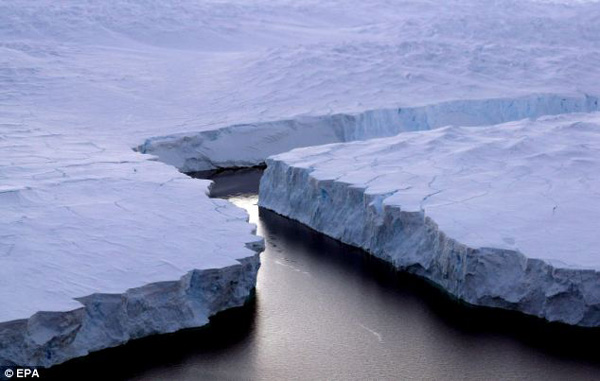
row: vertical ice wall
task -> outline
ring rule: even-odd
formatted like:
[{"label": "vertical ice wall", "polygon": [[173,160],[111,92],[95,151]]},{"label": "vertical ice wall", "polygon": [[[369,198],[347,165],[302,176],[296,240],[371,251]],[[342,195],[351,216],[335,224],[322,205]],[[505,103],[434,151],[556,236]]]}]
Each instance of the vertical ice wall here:
[{"label": "vertical ice wall", "polygon": [[471,304],[516,310],[550,320],[585,326],[600,326],[600,264],[598,230],[600,218],[600,196],[597,191],[600,171],[600,123],[599,112],[588,115],[577,114],[534,121],[522,121],[479,129],[456,127],[402,134],[393,137],[296,149],[267,159],[267,168],[261,180],[259,205],[296,220],[316,230],[350,245],[357,246],[403,270],[425,277],[457,297]]},{"label": "vertical ice wall", "polygon": [[194,133],[188,133],[149,139],[137,149],[141,152],[156,155],[163,162],[173,165],[184,172],[190,172],[220,168],[253,166],[263,163],[268,156],[288,151],[293,148],[390,136],[409,131],[433,129],[448,125],[473,126],[495,124],[527,118],[577,112],[591,112],[599,109],[598,97],[589,95],[573,96],[564,96],[553,94],[541,94],[513,99],[462,100],[418,107],[372,110],[354,114],[338,114],[310,117],[300,117],[278,121],[236,125]]}]

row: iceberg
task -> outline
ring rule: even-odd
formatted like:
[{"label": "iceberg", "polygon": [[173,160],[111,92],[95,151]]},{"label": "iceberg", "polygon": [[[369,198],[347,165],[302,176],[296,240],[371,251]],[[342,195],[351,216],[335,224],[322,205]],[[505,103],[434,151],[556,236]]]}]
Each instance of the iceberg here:
[{"label": "iceberg", "polygon": [[361,248],[401,269],[427,278],[457,298],[474,305],[512,309],[553,321],[582,326],[600,326],[600,238],[597,233],[600,226],[600,195],[597,191],[600,179],[600,113],[543,117],[536,121],[525,120],[489,127],[446,127],[435,130],[403,133],[393,137],[297,149],[267,159],[267,168],[261,181],[259,205],[303,223],[316,230],[345,243]]},{"label": "iceberg", "polygon": [[132,339],[208,324],[209,317],[223,310],[243,305],[255,287],[262,242],[244,211],[223,200],[209,199],[208,192],[211,182],[192,179],[163,164],[130,150],[117,149],[77,137],[54,134],[33,127],[3,120],[0,124],[0,149],[10,166],[0,166],[0,316],[0,364],[47,367],[90,352],[122,344]]}]

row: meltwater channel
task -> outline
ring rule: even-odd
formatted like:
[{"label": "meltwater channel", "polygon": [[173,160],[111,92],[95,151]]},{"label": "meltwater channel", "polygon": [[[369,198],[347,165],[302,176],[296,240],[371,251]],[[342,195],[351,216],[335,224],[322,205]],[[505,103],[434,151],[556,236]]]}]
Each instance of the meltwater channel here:
[{"label": "meltwater channel", "polygon": [[210,178],[215,181],[211,196],[225,198],[246,209],[266,242],[255,297],[244,307],[223,313],[212,319],[209,328],[194,329],[135,341],[122,347],[102,351],[51,369],[46,376],[59,379],[74,379],[88,375],[106,379],[149,380],[365,380],[369,379],[388,380],[421,379],[434,380],[549,380],[600,379],[600,330],[568,327],[506,311],[471,307],[450,298],[441,290],[419,278],[398,272],[362,251],[337,242],[302,225],[256,206],[261,169],[247,169],[210,174]]}]

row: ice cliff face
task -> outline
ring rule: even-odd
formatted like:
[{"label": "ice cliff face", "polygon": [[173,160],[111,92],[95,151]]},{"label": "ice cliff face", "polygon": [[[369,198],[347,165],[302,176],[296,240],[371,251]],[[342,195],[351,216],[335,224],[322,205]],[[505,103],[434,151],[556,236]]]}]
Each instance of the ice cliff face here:
[{"label": "ice cliff face", "polygon": [[51,366],[76,357],[84,356],[91,352],[124,344],[130,340],[156,334],[164,334],[186,328],[200,327],[208,323],[211,316],[226,309],[242,306],[246,302],[255,286],[260,257],[256,254],[240,260],[239,264],[221,268],[201,270],[192,270],[178,280],[153,283],[118,294],[97,293],[76,299],[83,306],[70,311],[38,312],[29,318],[0,323],[0,364],[6,365]]},{"label": "ice cliff face", "polygon": [[400,134],[395,137],[359,142],[299,149],[267,159],[268,166],[260,184],[260,206],[299,221],[327,235],[363,249],[401,269],[420,275],[441,286],[451,294],[471,304],[517,310],[549,320],[585,326],[600,326],[600,264],[598,231],[600,218],[600,197],[596,191],[600,180],[600,114],[546,118],[537,122],[524,121],[483,128],[448,127],[433,131]]},{"label": "ice cliff face", "polygon": [[433,129],[449,125],[469,126],[490,125],[527,118],[576,112],[592,112],[600,109],[598,97],[589,95],[575,96],[563,96],[552,94],[543,94],[511,99],[463,100],[418,107],[373,110],[354,114],[337,114],[314,117],[301,117],[279,121],[237,125],[191,134],[185,134],[151,138],[138,148],[140,152],[155,155],[163,162],[173,165],[185,173],[220,168],[254,166],[264,163],[265,159],[272,155],[288,151],[293,148],[390,136],[403,132]]}]

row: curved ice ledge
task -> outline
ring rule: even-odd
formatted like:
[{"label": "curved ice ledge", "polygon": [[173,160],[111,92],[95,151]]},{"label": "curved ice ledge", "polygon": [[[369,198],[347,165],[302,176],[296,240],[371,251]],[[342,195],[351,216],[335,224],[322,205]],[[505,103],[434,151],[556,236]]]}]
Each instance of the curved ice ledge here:
[{"label": "curved ice ledge", "polygon": [[401,269],[420,275],[434,282],[456,297],[471,304],[517,310],[549,320],[584,326],[600,326],[600,259],[597,252],[600,242],[597,232],[600,215],[600,200],[596,191],[600,168],[600,121],[598,114],[550,118],[537,122],[523,121],[497,127],[480,128],[446,128],[434,131],[401,134],[396,137],[299,149],[269,158],[260,186],[260,206],[296,220],[345,243],[361,248]]},{"label": "curved ice ledge", "polygon": [[372,110],[351,114],[343,113],[319,116],[303,116],[278,121],[249,124],[239,124],[216,129],[150,138],[137,148],[139,152],[155,155],[163,162],[173,165],[184,173],[222,168],[255,166],[263,163],[267,157],[296,148],[339,142],[345,142],[392,136],[402,132],[428,130],[450,125],[471,126],[496,124],[528,118],[578,112],[592,112],[600,109],[598,96],[588,95],[534,94],[526,97],[452,101],[423,106]]}]

